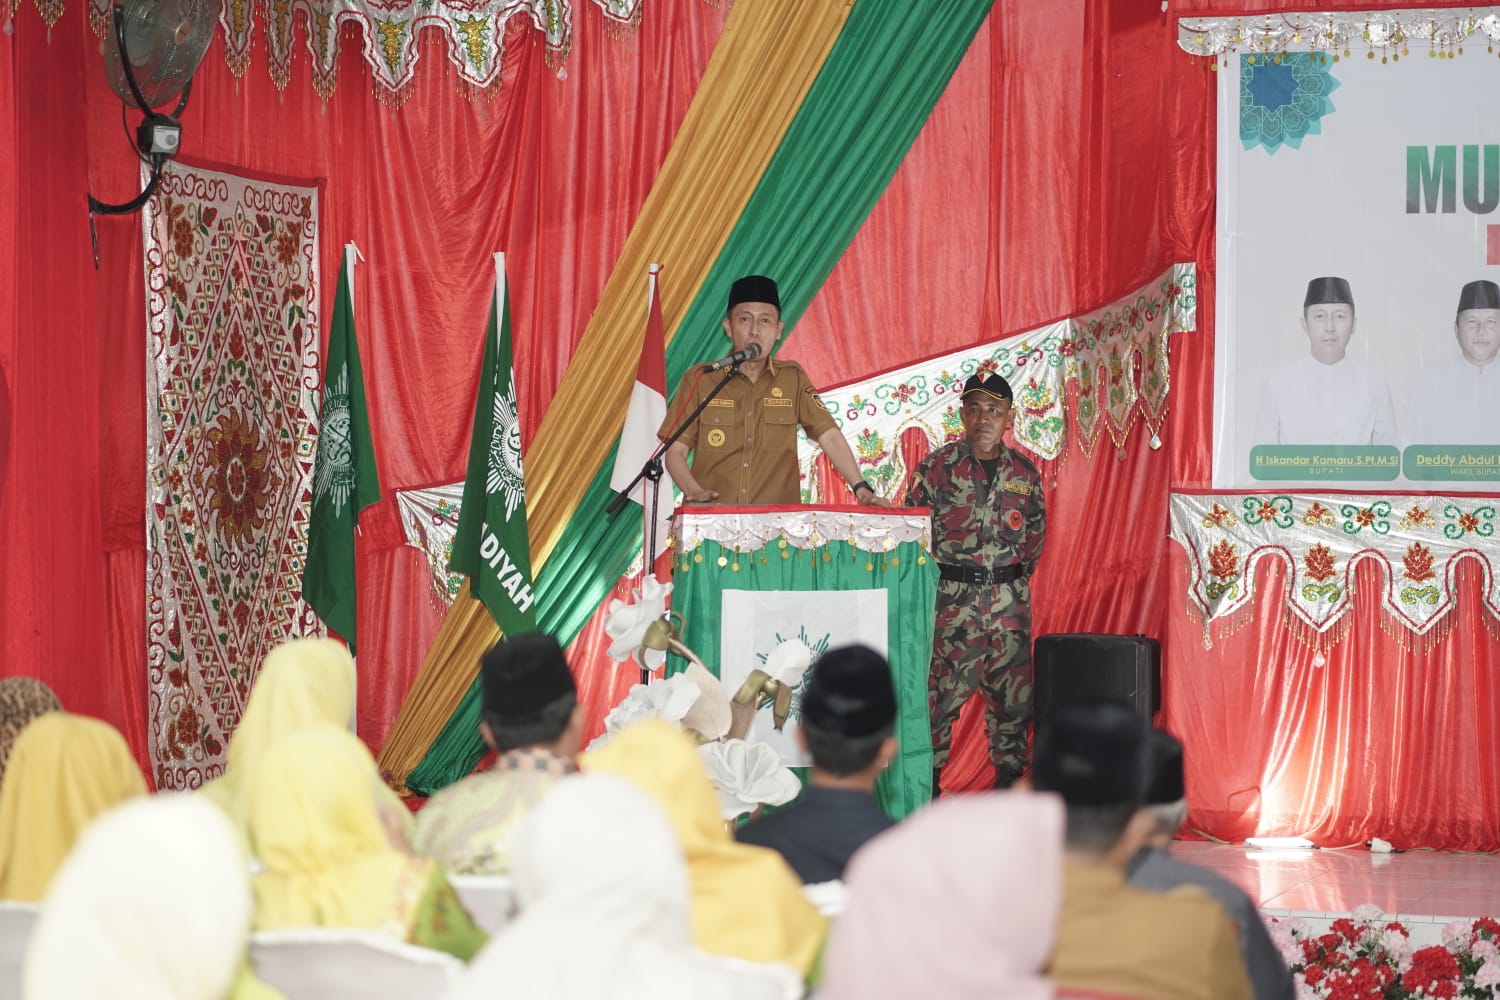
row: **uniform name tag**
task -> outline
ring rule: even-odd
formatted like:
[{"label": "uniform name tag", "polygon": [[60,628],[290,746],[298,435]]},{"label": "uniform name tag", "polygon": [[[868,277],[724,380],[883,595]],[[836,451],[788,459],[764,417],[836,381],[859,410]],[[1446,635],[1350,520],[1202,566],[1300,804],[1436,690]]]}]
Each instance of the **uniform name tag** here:
[{"label": "uniform name tag", "polygon": [[794,405],[794,400],[785,398],[767,398],[762,401],[764,406],[781,407],[790,407]]},{"label": "uniform name tag", "polygon": [[1003,490],[1024,496],[1029,496],[1033,493],[1032,485],[1024,481],[1012,480],[1007,480],[1003,486]]},{"label": "uniform name tag", "polygon": [[708,402],[710,407],[722,407],[733,408],[736,402],[732,399],[718,398],[714,398]]}]

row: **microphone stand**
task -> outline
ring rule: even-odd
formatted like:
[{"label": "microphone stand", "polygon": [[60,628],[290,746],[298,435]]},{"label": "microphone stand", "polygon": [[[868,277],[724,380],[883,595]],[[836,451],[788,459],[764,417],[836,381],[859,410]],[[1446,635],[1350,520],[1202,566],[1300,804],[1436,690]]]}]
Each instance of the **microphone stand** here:
[{"label": "microphone stand", "polygon": [[[730,365],[723,377],[692,411],[656,448],[633,479],[614,497],[606,509],[606,515],[613,517],[630,501],[630,492],[644,479],[650,483],[649,494],[645,559],[650,559],[655,555],[659,520],[659,490],[664,471],[663,458],[666,452],[697,419],[710,402],[719,395],[738,372],[740,361]],[[642,668],[642,683],[647,683],[649,672]],[[645,571],[650,573],[654,568],[647,564]]]}]

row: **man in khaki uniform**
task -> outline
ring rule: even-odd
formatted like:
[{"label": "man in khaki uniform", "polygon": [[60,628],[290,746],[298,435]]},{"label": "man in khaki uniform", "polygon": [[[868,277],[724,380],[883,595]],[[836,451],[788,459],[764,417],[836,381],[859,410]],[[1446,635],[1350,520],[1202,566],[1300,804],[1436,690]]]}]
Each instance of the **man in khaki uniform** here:
[{"label": "man in khaki uniform", "polygon": [[[760,354],[742,363],[727,385],[667,451],[664,465],[688,503],[767,504],[787,505],[801,503],[797,449],[798,426],[826,452],[861,504],[885,506],[886,502],[864,481],[854,454],[802,368],[795,362],[770,357],[783,333],[777,284],[765,276],[746,276],[733,283],[723,327],[736,352],[755,344]],[[657,436],[665,438],[723,377],[694,367],[685,374]]]},{"label": "man in khaki uniform", "polygon": [[1061,794],[1067,810],[1063,909],[1049,975],[1060,988],[1151,1000],[1250,1000],[1252,993],[1232,924],[1214,899],[1194,885],[1158,894],[1127,885],[1124,869],[1151,829],[1151,816],[1140,809],[1149,779],[1149,732],[1146,720],[1127,704],[1097,699],[1061,705],[1038,736],[1032,780],[1036,788]]}]

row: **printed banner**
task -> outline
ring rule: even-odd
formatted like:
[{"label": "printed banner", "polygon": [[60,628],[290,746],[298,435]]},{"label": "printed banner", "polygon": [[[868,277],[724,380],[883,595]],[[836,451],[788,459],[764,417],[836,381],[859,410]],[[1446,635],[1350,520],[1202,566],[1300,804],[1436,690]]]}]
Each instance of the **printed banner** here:
[{"label": "printed banner", "polygon": [[1479,53],[1463,58],[1339,58],[1337,51],[1231,55],[1219,77],[1219,217],[1214,484],[1221,488],[1500,490],[1500,184],[1500,107],[1490,97],[1500,85],[1500,63]]},{"label": "printed banner", "polygon": [[147,644],[150,751],[156,786],[163,790],[197,787],[223,770],[224,753],[262,659],[271,648],[295,636],[321,634],[322,627],[301,596],[314,472],[318,380],[318,192],[316,184],[255,179],[171,162],[143,215],[147,318]]},{"label": "printed banner", "polygon": [[[815,659],[829,649],[858,643],[887,654],[887,591],[882,589],[840,591],[774,591],[724,590],[721,595],[722,653],[718,672],[727,692],[733,696],[755,668],[763,668],[770,653],[783,642],[798,639],[810,648]],[[799,724],[801,699],[808,674],[793,690],[790,713],[781,731],[776,731],[771,706],[758,711],[746,740],[769,744],[790,767],[810,766],[811,760],[800,748],[795,736]]]}]

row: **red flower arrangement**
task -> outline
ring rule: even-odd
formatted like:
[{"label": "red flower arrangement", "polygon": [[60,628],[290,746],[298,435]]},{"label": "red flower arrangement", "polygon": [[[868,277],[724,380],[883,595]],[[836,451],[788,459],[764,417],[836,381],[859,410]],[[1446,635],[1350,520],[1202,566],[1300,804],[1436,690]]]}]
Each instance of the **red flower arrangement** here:
[{"label": "red flower arrangement", "polygon": [[1336,919],[1325,934],[1312,935],[1302,920],[1271,920],[1270,934],[1292,969],[1299,1000],[1423,1000],[1441,998],[1460,1000],[1500,1000],[1500,922],[1489,918],[1449,924],[1443,931],[1444,944],[1412,950],[1408,928],[1400,923],[1383,921],[1378,907],[1364,906],[1355,911],[1353,918]]}]

